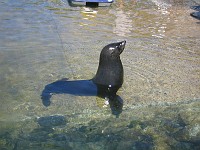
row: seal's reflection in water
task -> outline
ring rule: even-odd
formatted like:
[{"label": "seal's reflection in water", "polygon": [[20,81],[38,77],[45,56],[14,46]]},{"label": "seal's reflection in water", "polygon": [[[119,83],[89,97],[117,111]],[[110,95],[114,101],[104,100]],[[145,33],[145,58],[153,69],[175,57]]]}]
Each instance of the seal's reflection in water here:
[{"label": "seal's reflection in water", "polygon": [[51,103],[50,98],[53,96],[51,95],[60,94],[69,94],[77,96],[97,96],[103,98],[108,99],[112,114],[118,117],[122,111],[123,103],[123,101],[121,97],[116,94],[116,93],[120,87],[116,86],[112,87],[101,85],[96,84],[91,80],[78,80],[70,81],[66,79],[62,79],[49,84],[45,86],[44,90],[42,91],[41,98],[44,106],[48,107]]}]

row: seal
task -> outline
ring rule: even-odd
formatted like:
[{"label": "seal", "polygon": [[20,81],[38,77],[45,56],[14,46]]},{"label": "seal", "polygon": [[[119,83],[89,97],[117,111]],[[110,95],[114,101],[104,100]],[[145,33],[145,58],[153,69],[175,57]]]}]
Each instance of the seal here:
[{"label": "seal", "polygon": [[198,12],[193,12],[189,14],[192,16],[192,17],[197,19],[200,20],[200,5],[198,6],[191,6],[190,8],[197,11]]},{"label": "seal", "polygon": [[192,16],[192,17],[197,19],[200,20],[200,12],[193,12],[189,14]]},{"label": "seal", "polygon": [[200,11],[200,5],[198,6],[191,6],[190,8],[197,11]]},{"label": "seal", "polygon": [[[109,44],[104,47],[100,53],[99,64],[96,74],[92,80],[98,87],[98,89],[103,89],[106,85],[108,88],[108,92],[112,93],[115,95],[118,89],[122,86],[123,82],[123,78],[124,74],[122,63],[120,59],[120,55],[123,51],[125,47],[126,41],[121,41],[123,42],[113,43]],[[105,92],[104,90],[103,92]]]},{"label": "seal", "polygon": [[[41,97],[43,105],[47,107],[50,106],[51,102],[51,97],[56,94],[69,94],[77,96],[96,96],[100,97],[105,98],[105,100],[109,102],[112,113],[118,117],[119,115],[122,111],[123,104],[123,100],[120,96],[116,95],[118,89],[122,86],[123,82],[123,77],[124,75],[122,63],[120,59],[120,55],[123,51],[125,47],[126,41],[121,41],[123,42],[113,43],[109,44],[102,49],[99,60],[99,65],[96,74],[92,79],[86,80],[68,80],[68,78],[65,78],[46,85],[41,94]],[[42,126],[54,126],[61,125],[65,123],[65,121],[62,117],[52,116],[54,117],[46,118],[42,118],[38,120],[38,123]],[[48,119],[52,120],[57,122],[55,124],[47,121]]]}]

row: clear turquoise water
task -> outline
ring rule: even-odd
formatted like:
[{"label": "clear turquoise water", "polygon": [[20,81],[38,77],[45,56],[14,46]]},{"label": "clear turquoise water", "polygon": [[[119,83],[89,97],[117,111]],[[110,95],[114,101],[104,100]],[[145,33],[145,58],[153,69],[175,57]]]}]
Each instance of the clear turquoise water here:
[{"label": "clear turquoise water", "polygon": [[[200,55],[199,51],[200,43],[200,28],[199,21],[190,17],[190,6],[200,4],[199,0],[175,0],[171,1],[163,0],[116,1],[109,7],[90,8],[86,7],[71,7],[66,0],[33,0],[29,1],[3,0],[0,3],[0,97],[1,104],[0,109],[0,149],[76,149],[112,150],[132,149],[199,149],[200,137]],[[125,73],[124,83],[118,93],[124,102],[122,112],[118,118],[112,114],[109,106],[104,107],[104,100],[94,96],[75,96],[67,94],[52,95],[50,107],[44,107],[40,96],[45,86],[66,77],[70,80],[91,79],[96,73],[100,51],[108,43],[124,40],[128,40],[125,50],[121,56]],[[41,123],[37,119],[41,117],[48,117]]]}]

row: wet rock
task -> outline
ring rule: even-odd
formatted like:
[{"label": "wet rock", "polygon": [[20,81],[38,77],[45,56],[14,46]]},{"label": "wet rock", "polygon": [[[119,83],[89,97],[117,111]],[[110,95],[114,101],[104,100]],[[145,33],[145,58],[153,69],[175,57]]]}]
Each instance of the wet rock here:
[{"label": "wet rock", "polygon": [[43,127],[52,127],[57,126],[66,125],[67,122],[64,116],[58,115],[53,115],[55,116],[51,116],[41,117],[37,120],[39,125]]},{"label": "wet rock", "polygon": [[192,126],[194,126],[199,125],[200,121],[200,116],[199,118],[200,114],[199,110],[200,106],[200,102],[194,102],[187,106],[187,108],[183,109],[180,111],[180,115],[182,119],[185,122],[186,126],[192,128]]},{"label": "wet rock", "polygon": [[[197,150],[197,149],[199,150],[200,148],[200,139],[199,130],[195,128],[197,127],[192,128],[188,126],[188,127],[181,129],[178,131],[173,133],[172,136],[173,137],[180,143],[176,144],[174,149],[187,150],[192,149]],[[193,130],[192,132],[195,133],[191,135],[191,129],[192,130]]]},{"label": "wet rock", "polygon": [[83,143],[86,141],[87,135],[84,133],[79,132],[75,131],[73,131],[67,134],[68,140],[68,141],[73,142],[75,142],[80,143],[78,142]]},{"label": "wet rock", "polygon": [[94,126],[82,126],[76,130],[80,131],[79,132],[87,133],[91,132],[95,130],[98,130],[98,128]]},{"label": "wet rock", "polygon": [[172,135],[177,132],[183,129],[185,127],[182,126],[178,123],[172,120],[165,120],[164,123],[164,125],[163,125],[166,130],[166,132],[168,135]]},{"label": "wet rock", "polygon": [[86,142],[101,142],[105,140],[105,136],[101,134],[91,134],[93,135],[89,135],[86,140]]},{"label": "wet rock", "polygon": [[189,138],[189,133],[187,129],[188,128],[183,128],[185,129],[181,129],[176,132],[174,132],[170,135],[173,137],[178,141],[185,141],[189,140],[190,136]]},{"label": "wet rock", "polygon": [[140,142],[135,142],[133,145],[132,150],[152,150],[153,148],[153,144],[145,142],[139,141]]},{"label": "wet rock", "polygon": [[15,145],[16,141],[14,140],[9,132],[3,132],[5,133],[0,133],[0,149],[3,150],[14,149],[15,147]]},{"label": "wet rock", "polygon": [[68,138],[63,134],[54,134],[53,137],[54,140],[57,141],[66,141],[70,139]]},{"label": "wet rock", "polygon": [[199,136],[200,138],[200,125],[198,124],[196,124],[190,128],[189,130],[189,134],[192,138],[193,137]]},{"label": "wet rock", "polygon": [[132,150],[152,150],[154,146],[153,142],[153,138],[149,135],[140,135],[137,141],[133,143],[132,148]]},{"label": "wet rock", "polygon": [[39,129],[35,129],[27,136],[29,137],[24,137],[24,139],[27,139],[31,141],[37,142],[41,141],[39,142],[44,142],[48,140],[50,138],[49,135],[50,134],[54,132],[54,130],[50,128],[37,128]]},{"label": "wet rock", "polygon": [[80,131],[78,132],[86,132],[87,130],[87,126],[82,126],[76,130]]},{"label": "wet rock", "polygon": [[128,126],[126,127],[131,128],[132,128],[136,127],[139,123],[140,122],[136,120],[132,120]]},{"label": "wet rock", "polygon": [[106,141],[107,139],[108,143],[110,141],[111,142],[115,142],[113,141],[117,142],[121,141],[123,139],[120,135],[111,133],[112,134],[107,135]]},{"label": "wet rock", "polygon": [[175,145],[171,146],[171,149],[178,150],[191,150],[191,149],[195,150],[195,146],[194,148],[193,144],[186,142],[179,142]]}]

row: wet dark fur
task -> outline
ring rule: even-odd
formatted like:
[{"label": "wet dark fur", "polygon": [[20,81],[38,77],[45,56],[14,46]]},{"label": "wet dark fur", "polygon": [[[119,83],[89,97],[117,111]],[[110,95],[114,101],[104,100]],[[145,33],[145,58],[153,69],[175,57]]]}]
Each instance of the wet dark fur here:
[{"label": "wet dark fur", "polygon": [[95,76],[92,80],[95,84],[100,85],[108,86],[113,87],[121,87],[123,83],[123,79],[124,73],[122,63],[120,59],[120,55],[123,51],[125,47],[125,41],[124,41],[117,43],[113,43],[108,45],[103,48],[100,55],[99,64],[97,72]]}]

